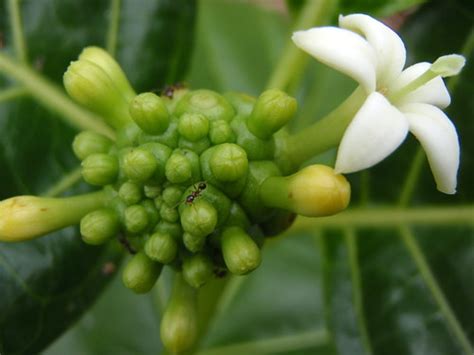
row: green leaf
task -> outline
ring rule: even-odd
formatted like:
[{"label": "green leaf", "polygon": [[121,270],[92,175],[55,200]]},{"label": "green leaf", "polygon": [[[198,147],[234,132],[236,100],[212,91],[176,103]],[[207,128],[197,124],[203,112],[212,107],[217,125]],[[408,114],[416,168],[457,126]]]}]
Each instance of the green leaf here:
[{"label": "green leaf", "polygon": [[[181,79],[187,65],[192,38],[195,1],[153,1],[117,0],[94,2],[83,0],[57,0],[26,1],[11,0],[0,2],[0,32],[5,43],[4,52],[30,65],[59,87],[62,87],[62,76],[70,61],[75,59],[86,45],[99,45],[117,53],[118,59],[123,65],[134,87],[139,91],[155,89]],[[0,354],[37,353],[72,324],[94,301],[114,273],[122,253],[116,242],[102,248],[86,246],[80,239],[77,228],[68,228],[37,240],[18,244],[0,243],[0,286],[2,293],[0,300]],[[73,155],[71,145],[76,130],[53,114],[42,108],[6,75],[0,75],[0,199],[20,194],[43,194],[53,189],[60,193],[65,187],[67,195],[86,192],[91,188],[82,183],[71,189],[66,188],[76,181],[78,161]],[[64,186],[56,185],[61,180]]]}]

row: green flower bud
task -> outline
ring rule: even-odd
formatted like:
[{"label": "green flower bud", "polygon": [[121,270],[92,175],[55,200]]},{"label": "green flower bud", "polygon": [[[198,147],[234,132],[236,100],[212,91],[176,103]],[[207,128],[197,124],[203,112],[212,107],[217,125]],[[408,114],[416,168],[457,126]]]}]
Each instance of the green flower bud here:
[{"label": "green flower bud", "polygon": [[[180,204],[179,209],[180,214],[182,217],[183,212],[186,208],[194,206],[195,202],[202,200],[209,202],[212,206],[216,206],[217,214],[218,216],[217,227],[223,226],[228,217],[231,205],[231,200],[219,189],[218,189],[211,184],[205,181],[206,188],[199,192],[197,198],[196,196],[191,204],[187,202]],[[187,198],[191,195],[195,195],[198,188],[199,182],[191,186],[184,192],[182,198],[182,202],[187,201]],[[189,232],[194,234],[192,230]]]},{"label": "green flower bud", "polygon": [[207,136],[209,129],[209,121],[204,115],[197,113],[185,113],[179,118],[178,129],[180,135],[190,141],[194,142]]},{"label": "green flower bud", "polygon": [[213,232],[217,224],[218,218],[217,212],[213,205],[202,199],[193,202],[191,206],[186,206],[181,213],[181,225],[185,231],[199,237],[207,236]]},{"label": "green flower bud", "polygon": [[173,354],[181,353],[191,348],[194,344],[196,340],[198,332],[198,323],[196,291],[184,281],[180,275],[177,275],[175,281],[169,304],[167,306],[161,321],[160,330],[161,340],[168,351]]},{"label": "green flower bud", "polygon": [[159,196],[155,198],[154,201],[155,208],[158,210],[160,210],[161,206],[163,205],[164,201],[162,196]]},{"label": "green flower bud", "polygon": [[251,237],[240,227],[230,227],[225,229],[223,233],[222,232],[221,245],[222,251],[225,263],[230,272],[237,275],[244,275],[256,269],[261,264],[261,254],[259,248]]},{"label": "green flower bud", "polygon": [[298,214],[310,217],[326,216],[334,214],[339,212],[346,208],[350,199],[350,186],[346,179],[341,174],[336,174],[332,168],[322,165],[311,165],[288,177],[270,177],[263,182],[260,189],[260,196],[263,202],[268,206],[280,208],[292,211]]},{"label": "green flower bud", "polygon": [[200,154],[206,150],[211,146],[211,144],[210,140],[206,137],[203,138],[194,142],[188,140],[182,137],[180,137],[178,143],[178,147],[184,149],[190,150],[194,152],[199,155]]},{"label": "green flower bud", "polygon": [[148,239],[145,245],[144,250],[148,257],[155,261],[165,264],[171,263],[176,258],[178,250],[178,246],[176,241],[171,235],[166,233],[156,232]]},{"label": "green flower bud", "polygon": [[246,152],[249,160],[273,160],[274,156],[275,148],[275,143],[273,139],[264,140],[257,137],[252,133],[248,129],[245,118],[237,116],[231,123],[232,128],[236,135],[237,139],[236,143],[243,148]]},{"label": "green flower bud", "polygon": [[267,139],[284,126],[294,115],[297,108],[297,104],[296,100],[280,90],[273,89],[265,91],[261,94],[256,103],[250,116],[247,121],[247,125],[250,131],[256,136],[262,139]]},{"label": "green flower bud", "polygon": [[151,199],[153,199],[157,197],[161,194],[161,186],[145,185],[144,188],[144,192],[145,196]]},{"label": "green flower bud", "polygon": [[124,157],[122,169],[125,174],[130,180],[138,182],[144,182],[150,179],[153,175],[158,166],[158,164],[153,154],[147,150],[139,148],[136,148],[127,153]]},{"label": "green flower bud", "polygon": [[18,196],[7,199],[0,202],[0,241],[13,242],[21,241],[35,238],[65,227],[79,223],[82,217],[88,213],[99,208],[103,207],[107,199],[107,194],[103,191],[94,193],[65,198],[44,198],[33,196]]},{"label": "green flower bud", "polygon": [[195,253],[202,250],[205,244],[206,240],[206,236],[197,236],[187,232],[186,232],[184,233],[183,234],[183,242],[186,248],[190,251],[194,253]]},{"label": "green flower bud", "polygon": [[159,221],[160,220],[160,216],[159,212],[156,208],[153,200],[147,200],[141,201],[141,204],[145,209],[147,213],[148,219],[148,224],[150,227],[154,227]]},{"label": "green flower bud", "polygon": [[203,254],[196,254],[185,259],[183,263],[182,270],[184,280],[190,285],[195,288],[199,288],[212,278],[213,274],[213,264],[209,257],[208,257]]},{"label": "green flower bud", "polygon": [[132,257],[128,262],[123,271],[122,276],[123,284],[128,288],[139,294],[149,292],[157,281],[162,269],[162,265],[153,261],[144,253],[140,252]]},{"label": "green flower bud", "polygon": [[118,193],[120,198],[128,205],[130,205],[137,204],[142,198],[142,191],[141,186],[135,183],[129,181],[124,183],[123,183],[119,189]]},{"label": "green flower bud", "polygon": [[180,239],[182,235],[183,231],[182,230],[181,224],[168,222],[163,220],[159,222],[155,229],[155,232],[159,232],[165,234],[170,234],[173,238],[178,239]]},{"label": "green flower bud", "polygon": [[187,158],[183,155],[179,153],[173,153],[168,160],[165,167],[165,173],[166,177],[170,182],[175,183],[183,183],[190,180],[192,176],[192,170],[191,165]]},{"label": "green flower bud", "polygon": [[141,205],[133,205],[126,208],[124,212],[124,223],[128,231],[135,234],[143,232],[147,228],[149,221],[147,210]]},{"label": "green flower bud", "polygon": [[244,149],[235,144],[230,143],[226,143],[214,147],[209,163],[212,172],[216,179],[225,182],[232,182],[242,178],[247,174],[248,168],[248,162],[247,155]]},{"label": "green flower bud", "polygon": [[108,124],[117,129],[122,127],[131,121],[128,112],[128,101],[118,87],[114,83],[113,78],[109,77],[103,69],[94,63],[83,59],[71,63],[64,75],[63,79],[65,88],[69,95],[77,102],[94,112],[98,113]]},{"label": "green flower bud", "polygon": [[[218,167],[217,169],[223,165],[212,163],[214,159],[218,161],[226,161],[223,159],[227,159],[224,154],[219,154],[219,150],[228,145],[236,146],[232,144],[225,144],[212,147],[204,152],[200,157],[202,174],[204,179],[210,184],[216,187],[232,198],[236,197],[240,194],[246,183],[247,175],[246,173],[236,180],[231,182],[218,179],[219,174],[215,175],[213,168]],[[236,151],[246,153],[240,147]],[[232,159],[226,163],[233,166]],[[221,155],[221,159],[216,159],[220,155]],[[236,164],[238,169],[240,167]],[[242,168],[241,164],[240,168]]]},{"label": "green flower bud", "polygon": [[156,169],[153,177],[154,183],[162,183],[165,178],[165,166],[167,161],[173,152],[170,148],[163,144],[155,142],[151,142],[153,143],[148,143],[140,145],[140,149],[146,150],[153,154],[158,164],[157,169]]},{"label": "green flower bud", "polygon": [[91,212],[82,218],[80,224],[80,231],[82,238],[87,244],[98,245],[105,243],[108,240],[116,235],[119,231],[120,224],[119,223],[119,219],[116,213],[110,209],[102,209]]},{"label": "green flower bud", "polygon": [[160,143],[170,148],[176,148],[178,145],[179,134],[178,129],[178,120],[175,118],[171,118],[168,128],[165,132],[159,135],[149,135],[144,133],[140,135],[139,140],[140,144],[149,143]]},{"label": "green flower bud", "polygon": [[169,206],[176,206],[180,203],[182,194],[183,193],[183,189],[175,185],[172,185],[165,188],[162,195],[163,197],[163,201]]},{"label": "green flower bud", "polygon": [[116,179],[119,171],[119,165],[116,157],[106,154],[101,153],[89,155],[81,164],[82,170],[82,175],[85,181],[92,185],[101,186],[113,183]]},{"label": "green flower bud", "polygon": [[249,163],[249,171],[246,184],[238,199],[239,203],[254,222],[260,222],[271,214],[271,209],[264,204],[259,195],[261,184],[268,178],[272,176],[279,176],[282,174],[276,164],[270,161],[255,161]]},{"label": "green flower bud", "polygon": [[170,206],[166,204],[162,204],[161,208],[160,209],[160,215],[163,220],[173,223],[178,221],[179,217],[179,215],[177,209]]},{"label": "green flower bud", "polygon": [[221,119],[227,121],[231,120],[235,113],[233,108],[225,98],[215,92],[208,90],[195,90],[187,93],[178,103],[175,110],[175,115],[180,116],[186,113],[199,113],[204,115],[211,121]]},{"label": "green flower bud", "polygon": [[170,120],[168,111],[166,105],[160,97],[153,93],[147,92],[148,93],[143,93],[135,97],[130,104],[130,115],[135,122],[144,132],[155,135],[164,133],[168,128]]},{"label": "green flower bud", "polygon": [[224,93],[224,97],[231,103],[238,115],[244,116],[246,117],[250,115],[252,111],[255,104],[256,100],[255,98],[246,94],[237,92],[229,92],[225,94]]},{"label": "green flower bud", "polygon": [[112,145],[112,141],[108,138],[98,133],[90,131],[84,131],[75,136],[72,147],[75,154],[80,160],[84,160],[86,158],[90,155],[100,153],[107,153]]},{"label": "green flower bud", "polygon": [[224,143],[230,143],[235,141],[235,135],[230,125],[227,121],[221,120],[211,121],[210,126],[209,137],[212,144],[216,145]]},{"label": "green flower bud", "polygon": [[119,90],[127,101],[129,101],[136,95],[120,66],[114,59],[110,54],[103,49],[98,47],[85,47],[79,56],[79,60],[86,60],[91,62],[95,64],[101,68],[112,80],[114,84]]},{"label": "green flower bud", "polygon": [[119,129],[117,131],[116,145],[121,148],[128,147],[134,147],[138,145],[141,137],[142,132],[138,126],[134,122],[130,122],[130,123]]}]

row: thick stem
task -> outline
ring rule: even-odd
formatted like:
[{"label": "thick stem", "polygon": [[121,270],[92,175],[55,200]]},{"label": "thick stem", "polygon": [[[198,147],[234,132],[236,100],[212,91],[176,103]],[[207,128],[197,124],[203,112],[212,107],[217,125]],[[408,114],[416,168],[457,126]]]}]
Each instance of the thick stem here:
[{"label": "thick stem", "polygon": [[16,63],[6,56],[0,53],[0,71],[21,83],[25,89],[29,91],[33,97],[49,109],[59,114],[68,123],[81,130],[91,130],[113,138],[115,134],[110,128],[103,123],[100,117],[83,109],[67,98],[61,90],[33,70],[26,66]]},{"label": "thick stem", "polygon": [[[307,55],[296,47],[293,43],[289,41],[286,46],[282,55],[266,86],[269,89],[274,88],[285,89],[292,79],[298,75],[304,67],[307,59]],[[314,0],[310,1],[307,1],[294,25],[294,29],[299,30],[308,28],[317,25],[321,25],[328,21],[333,11],[336,7],[334,3],[338,2],[334,0]]]},{"label": "thick stem", "polygon": [[298,166],[308,159],[337,146],[340,142],[347,127],[365,100],[366,95],[362,88],[358,87],[343,103],[325,117],[299,132],[293,135],[290,135],[283,139],[283,143],[278,154],[278,160],[283,160],[282,165],[286,165],[289,160],[293,166]]},{"label": "thick stem", "polygon": [[103,191],[66,198],[47,198],[32,196],[17,196],[0,202],[0,240],[10,242],[22,241],[35,238],[65,227],[79,223],[83,216],[96,209],[103,207],[106,202],[106,193]]}]

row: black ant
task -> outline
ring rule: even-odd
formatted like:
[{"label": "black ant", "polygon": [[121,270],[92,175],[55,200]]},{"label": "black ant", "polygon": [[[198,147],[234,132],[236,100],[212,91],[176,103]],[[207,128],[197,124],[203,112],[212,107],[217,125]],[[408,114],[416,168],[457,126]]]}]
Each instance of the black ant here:
[{"label": "black ant", "polygon": [[177,90],[182,89],[186,87],[187,86],[183,83],[182,83],[179,82],[172,85],[168,85],[163,88],[161,92],[161,95],[166,97],[170,99],[173,99],[174,92]]},{"label": "black ant", "polygon": [[205,182],[200,182],[197,187],[196,190],[191,192],[186,198],[185,202],[189,205],[191,205],[196,198],[199,197],[200,193],[204,190],[205,190],[207,186]]}]

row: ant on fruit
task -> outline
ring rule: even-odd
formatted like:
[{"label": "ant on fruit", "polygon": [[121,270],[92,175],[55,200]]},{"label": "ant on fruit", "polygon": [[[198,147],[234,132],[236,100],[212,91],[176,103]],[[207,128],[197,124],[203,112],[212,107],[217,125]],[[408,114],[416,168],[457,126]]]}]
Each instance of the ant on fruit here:
[{"label": "ant on fruit", "polygon": [[191,205],[196,198],[199,197],[200,193],[204,190],[205,190],[207,186],[205,182],[200,182],[197,187],[197,189],[195,186],[195,191],[192,191],[186,198],[186,204]]}]

